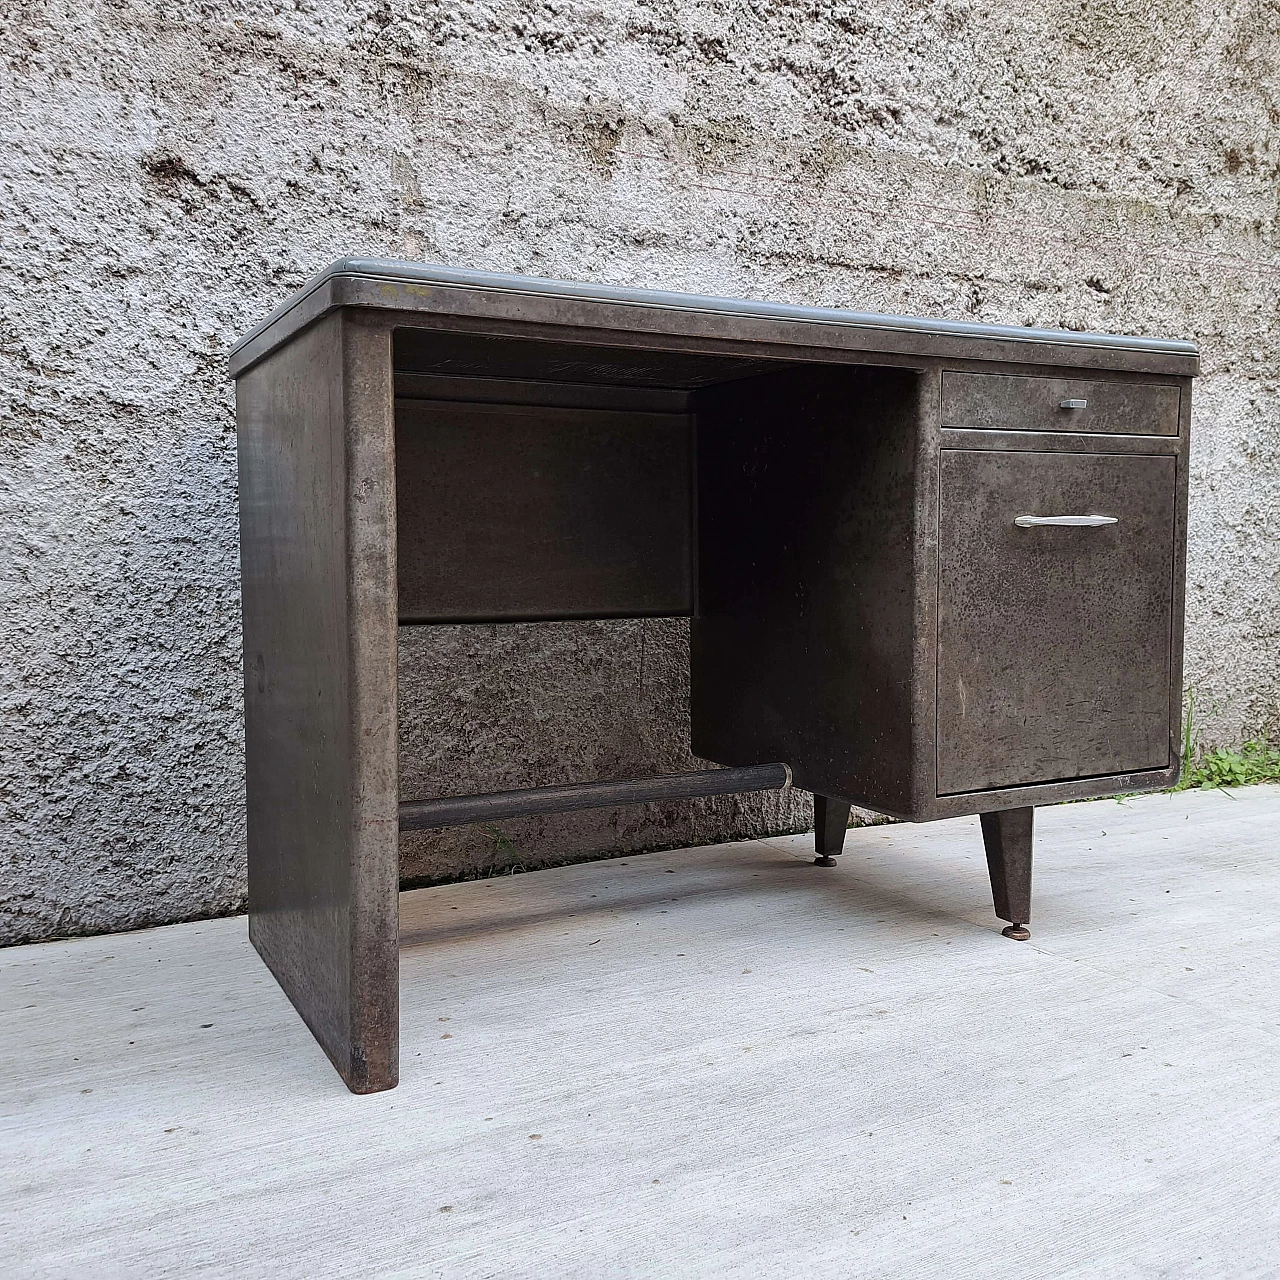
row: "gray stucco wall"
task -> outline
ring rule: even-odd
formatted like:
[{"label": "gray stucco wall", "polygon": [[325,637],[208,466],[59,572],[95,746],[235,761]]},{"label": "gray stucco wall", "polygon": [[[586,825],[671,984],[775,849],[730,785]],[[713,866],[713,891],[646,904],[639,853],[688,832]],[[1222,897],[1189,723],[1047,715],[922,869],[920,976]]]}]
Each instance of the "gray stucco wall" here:
[{"label": "gray stucco wall", "polygon": [[[1223,744],[1280,727],[1280,405],[1277,220],[1280,162],[1280,9],[1262,0],[1126,4],[871,0],[863,3],[457,0],[288,0],[154,6],[111,0],[80,5],[29,2],[0,13],[0,325],[0,490],[4,589],[0,942],[133,926],[237,909],[244,889],[234,429],[224,355],[234,339],[315,269],[345,252],[386,255],[564,277],[920,314],[1195,338],[1205,351],[1195,415],[1187,679],[1197,690],[1201,735]],[[649,623],[417,633],[404,647],[406,773],[438,791],[681,767],[686,758],[681,624]],[[414,839],[405,868],[420,877],[797,826],[803,810],[771,799],[512,825],[503,844],[484,831]]]}]

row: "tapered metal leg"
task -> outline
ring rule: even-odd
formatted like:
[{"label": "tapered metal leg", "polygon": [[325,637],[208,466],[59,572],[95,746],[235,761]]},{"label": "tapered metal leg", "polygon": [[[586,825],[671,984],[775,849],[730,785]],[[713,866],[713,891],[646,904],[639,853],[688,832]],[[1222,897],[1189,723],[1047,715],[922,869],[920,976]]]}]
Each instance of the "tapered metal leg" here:
[{"label": "tapered metal leg", "polygon": [[1031,917],[1031,889],[1033,833],[1033,807],[1024,807],[979,815],[992,887],[995,912],[998,917],[1011,922],[1010,926],[1002,931],[1004,936],[1017,940],[1027,940],[1031,935],[1027,926]]},{"label": "tapered metal leg", "polygon": [[814,806],[815,849],[818,855],[814,861],[814,865],[832,867],[837,866],[834,855],[842,853],[852,805],[839,800],[814,793]]}]

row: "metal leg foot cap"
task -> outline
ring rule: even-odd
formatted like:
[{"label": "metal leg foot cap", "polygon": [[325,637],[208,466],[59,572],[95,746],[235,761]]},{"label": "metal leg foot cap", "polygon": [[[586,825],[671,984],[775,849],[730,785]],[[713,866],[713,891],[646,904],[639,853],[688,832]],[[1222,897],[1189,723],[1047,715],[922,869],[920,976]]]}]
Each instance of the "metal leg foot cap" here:
[{"label": "metal leg foot cap", "polygon": [[1031,936],[1030,930],[1021,924],[1012,924],[1002,930],[1002,935],[1007,938],[1020,941],[1028,940]]},{"label": "metal leg foot cap", "polygon": [[813,866],[834,867],[838,865],[834,857],[827,855],[822,855],[815,858]]}]

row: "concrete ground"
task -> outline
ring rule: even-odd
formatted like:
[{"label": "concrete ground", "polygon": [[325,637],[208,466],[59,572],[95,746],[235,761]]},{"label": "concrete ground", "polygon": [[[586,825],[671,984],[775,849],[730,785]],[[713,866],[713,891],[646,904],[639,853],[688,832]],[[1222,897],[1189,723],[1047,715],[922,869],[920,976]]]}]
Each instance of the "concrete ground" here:
[{"label": "concrete ground", "polygon": [[1039,812],[1034,939],[1007,942],[991,912],[976,819],[852,831],[837,870],[814,869],[803,837],[625,858],[402,895],[402,1083],[395,1092],[350,1096],[249,946],[243,917],[0,952],[0,1273],[6,1277],[777,1276],[890,1277],[1263,1277],[1280,1272],[1280,787],[1062,806]]}]

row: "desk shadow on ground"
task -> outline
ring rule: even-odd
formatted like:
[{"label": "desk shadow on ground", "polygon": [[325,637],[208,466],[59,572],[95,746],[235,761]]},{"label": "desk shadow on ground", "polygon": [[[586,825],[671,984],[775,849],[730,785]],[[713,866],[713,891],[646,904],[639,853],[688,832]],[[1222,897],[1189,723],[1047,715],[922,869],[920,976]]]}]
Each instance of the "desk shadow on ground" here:
[{"label": "desk shadow on ground", "polygon": [[[559,923],[657,911],[671,903],[750,903],[784,894],[793,909],[796,895],[821,904],[821,912],[829,918],[834,910],[847,913],[850,923],[898,924],[913,935],[926,924],[974,927],[973,914],[991,910],[987,872],[975,821],[972,836],[978,846],[971,858],[958,865],[954,846],[933,852],[899,828],[905,838],[885,837],[885,827],[852,829],[837,868],[815,867],[807,836],[750,841],[693,850],[643,854],[404,893],[401,897],[401,949],[524,933]],[[1002,927],[992,913],[990,929]]]}]

